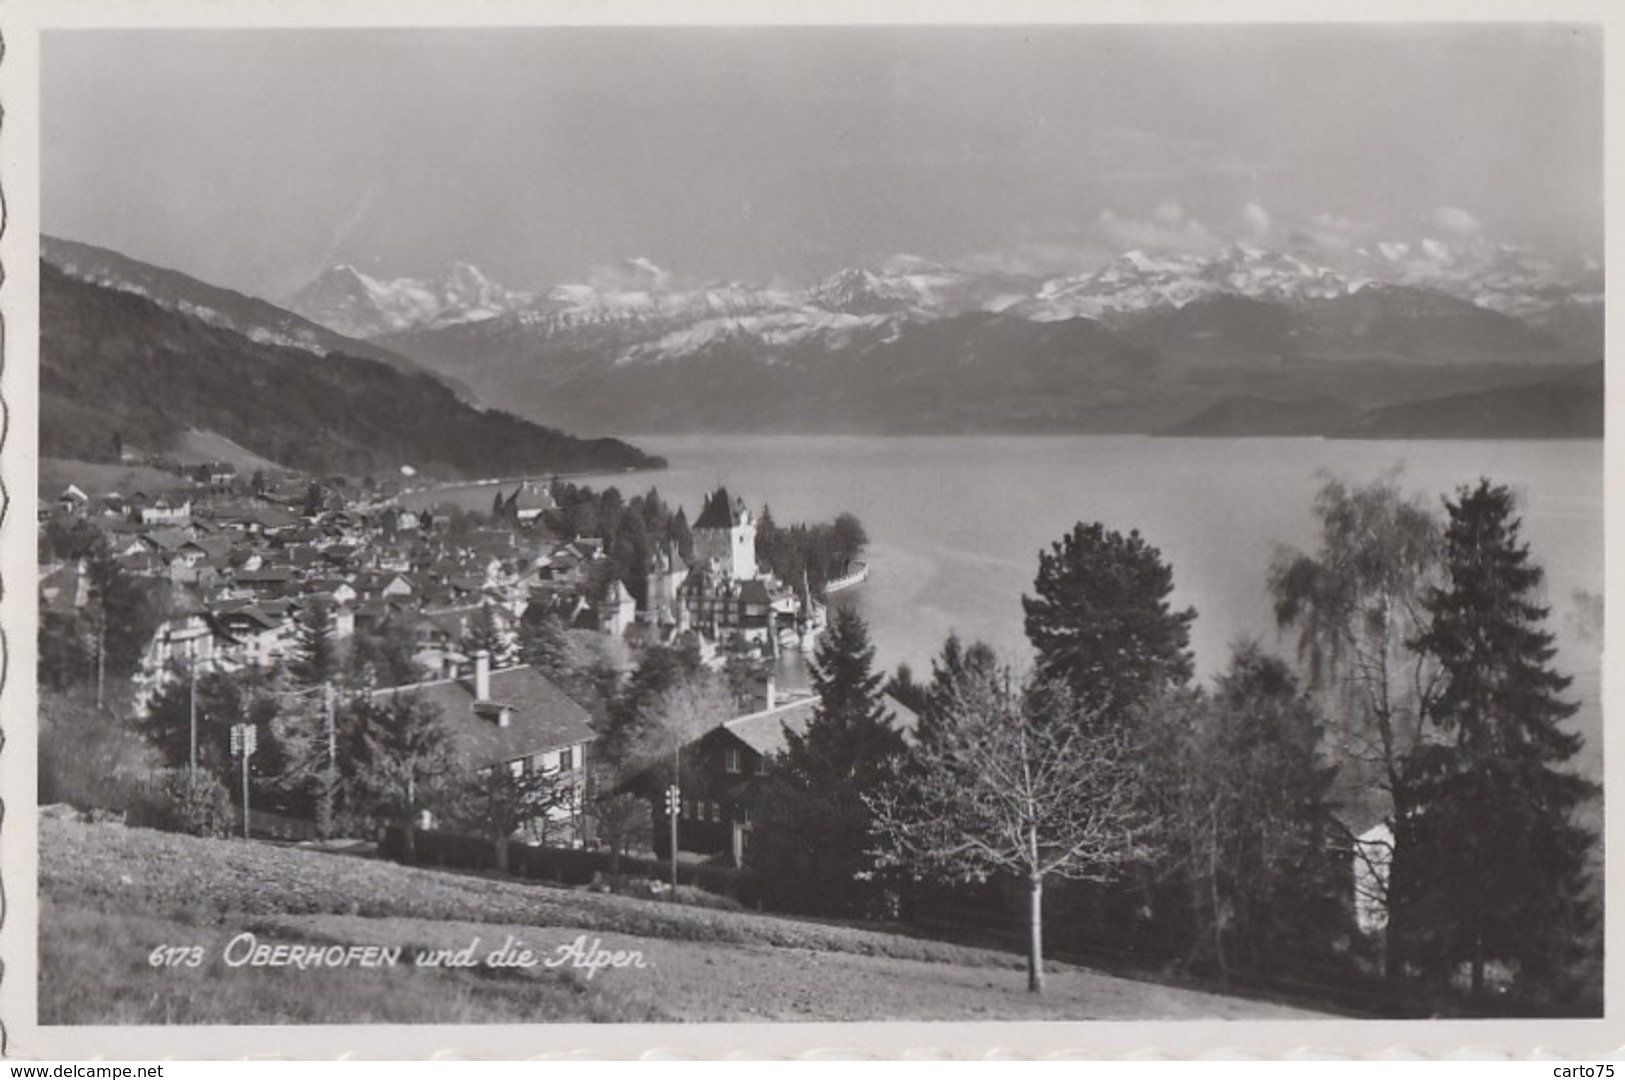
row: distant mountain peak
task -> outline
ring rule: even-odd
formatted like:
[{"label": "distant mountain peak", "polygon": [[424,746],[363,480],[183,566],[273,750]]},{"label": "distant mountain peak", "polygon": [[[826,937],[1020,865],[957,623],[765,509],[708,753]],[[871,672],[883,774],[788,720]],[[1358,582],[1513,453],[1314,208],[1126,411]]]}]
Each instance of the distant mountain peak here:
[{"label": "distant mountain peak", "polygon": [[502,288],[470,262],[456,262],[437,278],[428,282],[414,278],[378,279],[349,264],[340,264],[322,271],[288,301],[289,308],[340,333],[363,338],[495,317],[533,302],[533,297]]}]

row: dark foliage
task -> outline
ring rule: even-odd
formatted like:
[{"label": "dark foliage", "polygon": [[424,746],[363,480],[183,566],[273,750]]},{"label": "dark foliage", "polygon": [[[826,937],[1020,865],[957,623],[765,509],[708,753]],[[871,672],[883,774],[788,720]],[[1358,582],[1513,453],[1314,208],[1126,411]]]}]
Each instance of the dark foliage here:
[{"label": "dark foliage", "polygon": [[331,604],[322,598],[308,604],[297,616],[295,632],[296,638],[295,645],[289,664],[290,671],[297,680],[306,686],[316,686],[332,680],[340,671],[341,659],[333,625],[333,614]]},{"label": "dark foliage", "polygon": [[1167,600],[1173,589],[1172,572],[1157,549],[1147,544],[1136,530],[1126,536],[1098,524],[1079,525],[1040,556],[1033,596],[1022,596],[1026,633],[1037,652],[1038,670],[1044,677],[1065,680],[1085,710],[1122,713],[1158,690],[1185,683],[1192,674],[1192,657],[1188,650],[1189,628],[1195,609],[1172,610]]},{"label": "dark foliage", "polygon": [[1172,728],[1156,767],[1167,768],[1173,783],[1164,787],[1163,820],[1170,850],[1170,869],[1185,882],[1190,910],[1188,959],[1199,967],[1225,975],[1281,973],[1300,963],[1329,960],[1335,943],[1351,935],[1345,909],[1347,850],[1328,802],[1335,770],[1320,759],[1321,726],[1318,710],[1285,663],[1250,644],[1237,647],[1212,696],[1194,695],[1185,698],[1193,708],[1167,710],[1162,715],[1186,720]]},{"label": "dark foliage", "polygon": [[448,386],[427,375],[410,375],[368,358],[314,353],[256,342],[233,332],[161,308],[146,298],[71,279],[49,264],[41,264],[41,452],[46,455],[103,462],[112,456],[111,431],[151,452],[167,449],[188,427],[214,431],[288,467],[319,474],[389,472],[406,462],[429,474],[473,475],[654,466],[659,462],[615,439],[576,439],[499,411],[481,411],[462,403]]},{"label": "dark foliage", "polygon": [[813,598],[823,598],[827,582],[850,572],[862,554],[869,538],[855,515],[841,513],[833,523],[778,525],[769,508],[764,506],[757,523],[756,556],[759,565],[793,588],[800,589],[804,581]]},{"label": "dark foliage", "polygon": [[1551,992],[1585,951],[1593,913],[1585,900],[1587,861],[1595,836],[1574,822],[1577,809],[1599,791],[1596,785],[1562,768],[1581,748],[1582,738],[1561,726],[1578,708],[1563,696],[1571,680],[1552,669],[1553,636],[1542,627],[1549,610],[1535,602],[1544,572],[1530,560],[1509,489],[1484,481],[1449,500],[1444,562],[1447,580],[1423,599],[1431,623],[1414,645],[1437,659],[1443,676],[1440,692],[1430,701],[1426,716],[1443,738],[1418,748],[1411,764],[1417,801],[1413,830],[1418,847],[1413,954],[1437,979],[1466,964],[1475,994],[1485,990],[1487,965],[1497,960],[1516,970],[1518,988],[1526,992]]},{"label": "dark foliage", "polygon": [[905,742],[881,703],[882,675],[873,671],[874,652],[865,622],[857,615],[837,608],[814,656],[813,686],[819,702],[804,732],[787,731],[787,750],[771,759],[760,805],[759,822],[746,862],[760,872],[768,901],[779,908],[833,915],[881,915],[889,910],[884,882],[875,876],[870,836],[875,818],[865,798],[875,793],[888,771],[888,763],[904,752]]}]

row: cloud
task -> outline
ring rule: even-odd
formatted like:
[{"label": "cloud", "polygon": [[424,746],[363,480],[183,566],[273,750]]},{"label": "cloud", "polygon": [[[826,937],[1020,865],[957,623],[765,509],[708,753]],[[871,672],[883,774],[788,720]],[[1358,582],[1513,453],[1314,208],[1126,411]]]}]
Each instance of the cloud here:
[{"label": "cloud", "polygon": [[1046,276],[1081,273],[1092,270],[1105,262],[1115,253],[1088,241],[1035,241],[1022,242],[1002,250],[980,252],[954,259],[953,266],[970,272]]},{"label": "cloud", "polygon": [[1449,206],[1442,206],[1433,210],[1428,220],[1432,226],[1445,232],[1462,237],[1478,236],[1482,231],[1482,226],[1472,214],[1460,208]]},{"label": "cloud", "polygon": [[1203,224],[1190,216],[1177,203],[1167,202],[1157,206],[1150,220],[1121,216],[1109,209],[1102,211],[1096,221],[1097,228],[1114,249],[1149,248],[1193,252],[1210,251],[1222,245],[1219,238]]},{"label": "cloud", "polygon": [[600,266],[593,268],[589,275],[589,283],[599,291],[614,292],[633,291],[656,292],[663,291],[673,283],[671,274],[644,257],[627,258],[612,266]]},{"label": "cloud", "polygon": [[1366,223],[1350,218],[1323,211],[1316,214],[1308,221],[1297,225],[1293,231],[1295,238],[1300,238],[1315,247],[1335,251],[1344,251],[1358,246],[1369,238],[1372,228]]},{"label": "cloud", "polygon": [[1158,224],[1170,228],[1177,228],[1183,224],[1187,216],[1182,206],[1175,202],[1164,202],[1157,207],[1153,213],[1153,218]]},{"label": "cloud", "polygon": [[1271,234],[1272,220],[1270,215],[1258,202],[1249,202],[1242,213],[1244,222],[1253,239],[1260,241],[1265,240]]}]

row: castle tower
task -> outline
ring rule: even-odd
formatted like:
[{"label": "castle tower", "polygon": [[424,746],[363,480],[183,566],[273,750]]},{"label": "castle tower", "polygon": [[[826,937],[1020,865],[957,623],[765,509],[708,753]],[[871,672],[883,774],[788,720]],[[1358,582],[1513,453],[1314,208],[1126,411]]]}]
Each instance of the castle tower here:
[{"label": "castle tower", "polygon": [[730,498],[725,487],[719,487],[705,502],[704,508],[692,528],[696,558],[701,560],[715,558],[724,573],[731,580],[754,579],[757,575],[755,548],[756,526],[754,518],[743,501]]}]

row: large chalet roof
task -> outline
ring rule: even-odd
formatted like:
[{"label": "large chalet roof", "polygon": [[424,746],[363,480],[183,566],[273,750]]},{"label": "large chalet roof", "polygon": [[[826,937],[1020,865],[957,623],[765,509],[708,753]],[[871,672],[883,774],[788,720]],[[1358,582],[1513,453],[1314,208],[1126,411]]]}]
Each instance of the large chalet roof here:
[{"label": "large chalet roof", "polygon": [[785,750],[787,745],[786,728],[801,733],[811,719],[818,700],[815,696],[802,699],[728,721],[721,726],[746,744],[749,748],[765,758]]},{"label": "large chalet roof", "polygon": [[[725,722],[721,727],[731,733],[752,750],[764,758],[784,751],[787,746],[786,730],[802,733],[811,720],[818,701],[817,696],[809,696]],[[911,743],[919,723],[919,715],[888,693],[883,699],[884,706],[892,715],[894,727]]]},{"label": "large chalet roof", "polygon": [[701,513],[693,525],[693,529],[711,529],[722,530],[731,529],[740,524],[748,511],[742,499],[732,499],[725,487],[719,486],[717,490],[707,498]]},{"label": "large chalet roof", "polygon": [[517,511],[543,511],[551,509],[556,505],[548,489],[532,482],[524,482],[506,501],[507,505]]},{"label": "large chalet roof", "polygon": [[527,665],[493,671],[489,674],[491,702],[477,704],[507,708],[509,717],[507,726],[500,726],[491,707],[477,710],[473,678],[447,679],[376,691],[373,700],[381,702],[395,695],[417,699],[437,709],[450,730],[455,750],[464,761],[477,768],[498,765],[590,741],[595,737],[587,711],[539,672]]},{"label": "large chalet roof", "polygon": [[772,598],[766,582],[759,579],[747,579],[738,584],[738,598],[746,603],[766,605],[770,603]]}]

